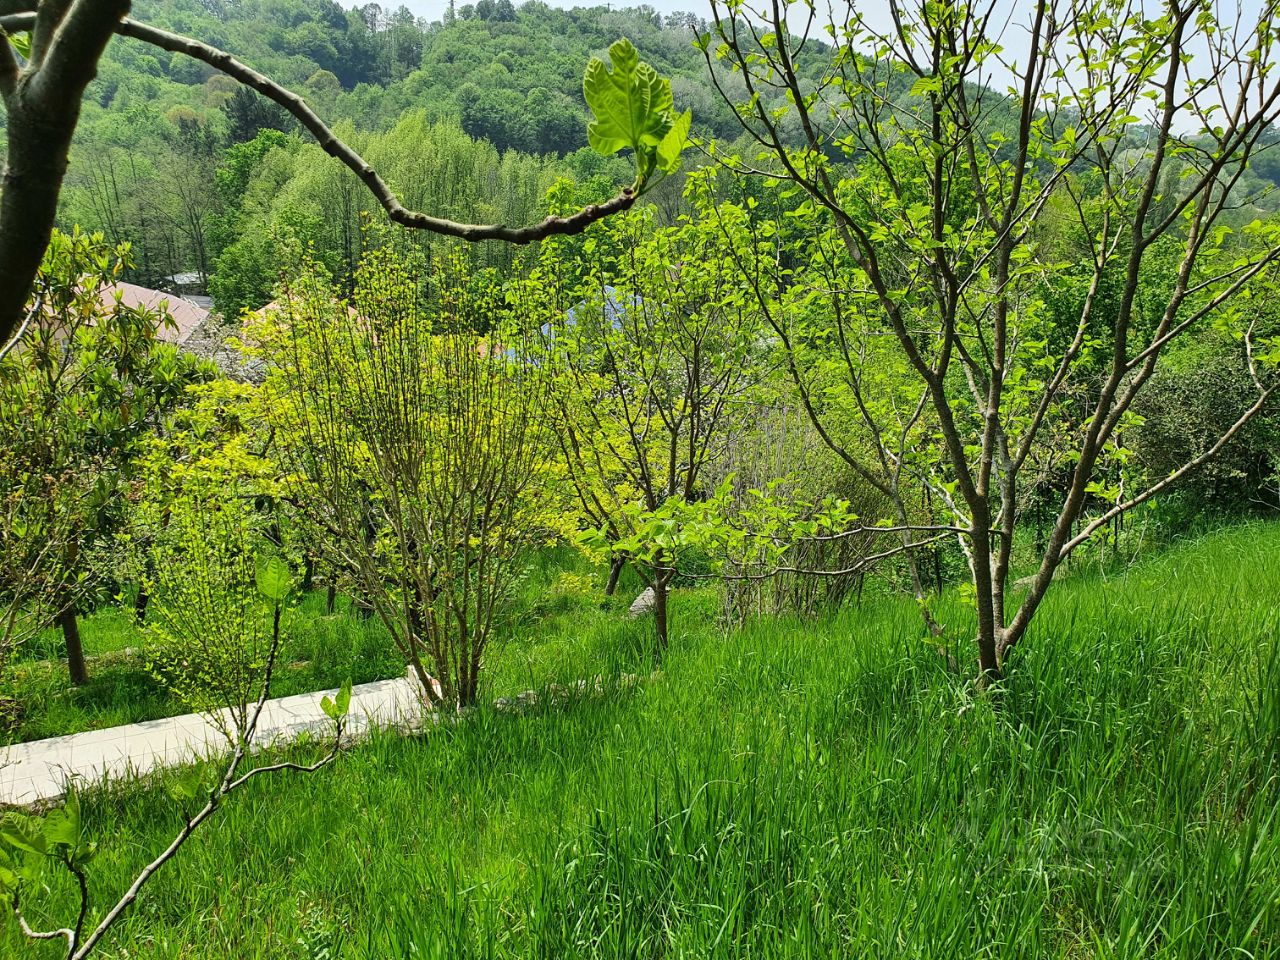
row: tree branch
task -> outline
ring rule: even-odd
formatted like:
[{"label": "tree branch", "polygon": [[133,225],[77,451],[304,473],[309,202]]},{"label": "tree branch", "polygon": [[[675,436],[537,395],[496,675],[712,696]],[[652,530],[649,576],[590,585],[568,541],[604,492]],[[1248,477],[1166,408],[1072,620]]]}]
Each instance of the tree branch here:
[{"label": "tree branch", "polygon": [[50,4],[46,0],[38,13],[23,15],[34,22],[31,57],[36,69],[30,81],[27,97],[44,108],[55,110],[77,109],[83,90],[96,74],[98,61],[112,33],[130,10],[129,0],[77,0],[68,6],[64,0],[57,0],[68,8],[53,32],[45,37],[46,47],[41,47],[42,26],[49,24],[45,9]]},{"label": "tree branch", "polygon": [[6,32],[0,29],[0,96],[6,104],[10,103],[17,86],[20,70],[18,59]]},{"label": "tree branch", "polygon": [[[517,244],[535,242],[554,235],[579,233],[595,222],[630,208],[636,200],[636,193],[630,186],[605,203],[589,205],[569,216],[549,216],[537,223],[520,227],[497,224],[470,224],[437,217],[405,207],[393,191],[377,172],[357,151],[341,140],[299,96],[223,51],[202,42],[125,18],[115,26],[115,32],[203,62],[248,86],[289,112],[313,136],[324,151],[337,159],[357,175],[378,201],[392,221],[402,226],[470,241],[497,240]],[[0,17],[0,26],[7,30],[28,30],[36,18],[32,13]]]},{"label": "tree branch", "polygon": [[21,912],[19,892],[15,890],[12,901],[12,911],[17,920],[22,933],[27,938],[33,940],[49,940],[65,938],[70,945],[74,942],[75,932],[69,928],[46,931],[38,931],[31,928],[23,913]]},{"label": "tree branch", "polygon": [[33,318],[40,312],[42,305],[42,297],[38,296],[35,302],[25,316],[17,331],[0,349],[0,362],[17,346],[25,334]]},{"label": "tree branch", "polygon": [[1262,391],[1256,400],[1208,450],[1190,460],[1161,480],[1130,499],[1117,504],[1087,524],[1082,531],[1062,546],[1058,559],[1063,560],[1073,551],[1089,539],[1093,534],[1119,515],[1130,510],[1160,493],[1215,456],[1262,410],[1280,385],[1274,385]]}]

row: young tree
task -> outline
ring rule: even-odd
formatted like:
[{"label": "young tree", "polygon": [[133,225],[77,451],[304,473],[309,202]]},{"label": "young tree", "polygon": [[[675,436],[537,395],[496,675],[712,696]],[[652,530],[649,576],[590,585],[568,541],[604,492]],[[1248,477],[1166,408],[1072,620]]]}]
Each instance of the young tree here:
[{"label": "young tree", "polygon": [[653,230],[651,209],[616,221],[588,238],[572,260],[568,246],[547,245],[540,274],[531,282],[546,285],[558,304],[544,329],[550,365],[555,371],[556,437],[583,516],[615,556],[632,560],[653,589],[658,656],[668,645],[668,592],[675,575],[679,506],[705,497],[704,472],[724,451],[745,410],[744,395],[760,378],[762,322],[757,304],[743,288],[717,219],[710,215],[712,171],[689,179],[688,194],[697,211],[669,230]]},{"label": "young tree", "polygon": [[231,743],[244,731],[281,626],[272,621],[283,613],[259,590],[259,565],[274,564],[272,576],[280,572],[281,559],[273,555],[265,518],[254,511],[252,502],[235,495],[235,489],[222,485],[223,471],[200,471],[186,476],[181,490],[167,505],[166,523],[149,545],[151,575],[146,585],[154,613],[147,624],[149,668],[193,711],[206,713]]},{"label": "young tree", "polygon": [[5,466],[0,472],[0,676],[16,648],[53,622],[66,595],[67,572],[63,564],[71,541],[79,535],[85,493],[78,467],[64,444],[59,424],[52,421],[43,407],[31,404],[24,380],[7,358],[0,358],[0,460]]},{"label": "young tree", "polygon": [[[320,705],[333,725],[332,739],[312,764],[283,760],[244,769],[255,739],[284,634],[286,610],[292,588],[290,568],[262,539],[245,504],[198,485],[174,508],[175,519],[158,551],[160,626],[161,661],[179,696],[206,715],[227,740],[229,756],[215,780],[203,782],[206,772],[194,767],[171,787],[171,793],[189,809],[169,845],[137,874],[123,893],[100,916],[92,916],[93,902],[89,868],[98,847],[86,834],[76,793],[69,794],[66,804],[39,817],[10,813],[0,823],[0,891],[29,941],[63,941],[66,960],[82,960],[92,954],[137,900],[146,884],[175,856],[197,829],[220,809],[229,796],[260,775],[287,770],[310,773],[332,764],[341,750],[351,694],[349,682]],[[43,874],[46,869],[66,870],[79,889],[79,907],[73,923],[61,929],[32,929],[23,905],[46,884]]]},{"label": "young tree", "polygon": [[523,227],[459,222],[408,209],[381,176],[357,151],[341,140],[298,95],[209,44],[127,19],[131,0],[0,0],[0,96],[7,114],[7,157],[0,211],[0,343],[9,340],[22,318],[24,305],[51,232],[84,92],[96,73],[98,61],[113,35],[120,34],[207,64],[262,95],[292,115],[328,152],[349,168],[374,195],[394,223],[468,241],[497,240],[519,244],[539,241],[551,235],[577,232],[607,216],[630,208],[641,193],[677,162],[689,130],[689,115],[676,116],[670,88],[624,39],[611,46],[612,73],[597,59],[588,64],[583,93],[596,118],[588,129],[592,147],[607,154],[629,147],[635,154],[636,180],[607,202]]},{"label": "young tree", "polygon": [[409,667],[432,702],[464,709],[475,703],[485,656],[527,547],[546,535],[544,478],[547,446],[541,415],[546,396],[546,370],[528,358],[521,303],[506,304],[461,273],[458,261],[438,272],[424,292],[415,273],[387,249],[371,253],[358,270],[350,302],[314,272],[288,290],[278,310],[266,311],[251,333],[270,368],[264,399],[265,414],[275,430],[286,491],[332,566],[347,573],[387,627]]},{"label": "young tree", "polygon": [[124,522],[111,545],[112,575],[117,582],[139,584],[134,607],[138,623],[146,623],[152,588],[159,577],[157,545],[168,542],[175,505],[208,500],[212,491],[222,499],[252,506],[259,518],[259,528],[268,531],[274,544],[290,556],[292,544],[282,544],[278,522],[281,493],[278,467],[268,456],[272,440],[269,430],[262,429],[254,386],[218,377],[188,388],[184,402],[165,416],[159,429],[145,440],[129,491],[129,505]]},{"label": "young tree", "polygon": [[52,609],[63,632],[72,682],[83,685],[88,678],[77,621],[79,601],[93,585],[90,555],[121,521],[122,494],[144,440],[165,408],[179,400],[188,384],[209,376],[209,367],[157,341],[158,329],[171,322],[165,313],[127,306],[110,295],[110,287],[128,266],[128,246],[112,248],[98,235],[88,236],[76,230],[69,234],[55,232],[37,280],[21,342],[0,362],[0,384],[6,405],[48,434],[42,442],[31,436],[24,449],[47,471],[51,506],[57,504],[59,535],[40,547],[42,555],[58,544],[57,568],[61,571],[62,590]]},{"label": "young tree", "polygon": [[[737,106],[742,125],[773,161],[759,172],[804,195],[796,216],[809,242],[786,261],[765,261],[747,244],[739,254],[788,352],[802,396],[813,379],[813,342],[845,370],[843,393],[879,455],[905,457],[908,471],[948,508],[943,524],[956,526],[970,565],[981,678],[998,678],[1066,558],[1113,518],[1156,495],[1213,455],[1269,402],[1277,382],[1263,367],[1275,348],[1258,342],[1237,306],[1280,259],[1280,229],[1272,222],[1253,222],[1234,239],[1232,213],[1245,202],[1243,174],[1280,107],[1276,2],[1268,0],[1253,23],[1221,22],[1212,3],[1176,0],[1138,7],[1123,0],[1038,0],[1028,8],[1017,53],[1002,48],[1004,13],[997,3],[890,1],[891,25],[882,30],[854,9],[831,27],[834,47],[807,43],[788,27],[815,21],[815,8],[774,0],[758,11],[737,0],[713,0],[715,29],[699,41],[707,56],[733,66],[751,98]],[[1207,323],[1231,327],[1247,352],[1254,399],[1209,448],[1154,482],[1121,495],[1106,476],[1121,466],[1130,411],[1172,342]],[[1010,564],[1028,489],[1051,464],[1070,474],[1029,586],[1015,604],[1010,597]],[[859,386],[886,370],[916,387],[917,401],[889,410]],[[938,440],[937,452],[891,440],[921,416]],[[824,404],[811,403],[814,422],[834,437]],[[775,90],[786,95],[780,107],[762,98]]]}]

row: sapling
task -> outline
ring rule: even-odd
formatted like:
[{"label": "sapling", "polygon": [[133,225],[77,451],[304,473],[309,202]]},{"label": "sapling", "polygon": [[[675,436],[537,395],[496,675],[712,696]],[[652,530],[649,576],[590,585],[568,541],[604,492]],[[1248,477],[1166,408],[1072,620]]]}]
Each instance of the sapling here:
[{"label": "sapling", "polygon": [[[99,849],[84,821],[77,792],[72,789],[63,805],[41,816],[11,813],[0,820],[0,894],[7,898],[23,934],[32,941],[63,941],[67,960],[88,958],[136,901],[149,880],[171,861],[200,827],[215,814],[230,795],[260,775],[287,770],[310,773],[333,763],[342,748],[351,696],[351,682],[344,684],[335,697],[323,696],[320,706],[332,725],[331,741],[322,756],[310,764],[283,760],[245,769],[271,689],[273,673],[283,638],[282,628],[293,588],[289,564],[273,553],[252,550],[236,508],[198,501],[181,512],[173,530],[195,534],[184,551],[175,546],[164,548],[164,573],[156,587],[166,626],[157,630],[167,652],[158,655],[179,696],[202,709],[225,738],[230,752],[215,780],[208,782],[209,767],[201,765],[184,771],[168,784],[170,793],[184,807],[183,822],[168,845],[138,872],[126,890],[99,917],[93,918],[88,869]],[[75,880],[79,903],[75,918],[65,927],[35,929],[29,921],[26,904],[49,868],[66,871]],[[188,660],[177,659],[183,643],[189,646]]]}]

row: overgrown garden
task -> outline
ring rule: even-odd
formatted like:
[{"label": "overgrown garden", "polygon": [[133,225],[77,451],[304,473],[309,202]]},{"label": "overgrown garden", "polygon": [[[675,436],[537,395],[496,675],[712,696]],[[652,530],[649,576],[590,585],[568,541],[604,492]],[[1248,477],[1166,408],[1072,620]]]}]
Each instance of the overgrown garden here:
[{"label": "overgrown garden", "polygon": [[[460,90],[461,117],[408,111],[377,132],[334,120],[368,90],[315,74],[298,97],[294,59],[273,75],[224,51],[209,15],[239,31],[245,8],[150,22],[119,4],[0,2],[8,164],[0,214],[0,730],[13,743],[196,712],[216,719],[225,754],[145,779],[71,788],[59,804],[0,817],[1,945],[13,955],[295,956],[1272,956],[1280,953],[1278,503],[1280,496],[1280,228],[1270,164],[1280,110],[1278,9],[1233,18],[1210,3],[1044,0],[1027,9],[930,2],[890,5],[890,13],[712,0],[708,17],[656,23],[688,41],[681,58],[618,39],[577,78],[589,153],[541,159],[501,149],[553,152],[486,93]],[[138,157],[128,145],[84,163],[72,145],[102,138],[102,115],[79,104],[125,63],[161,50],[167,82],[215,71],[231,85],[212,113],[172,108],[164,121],[183,137],[166,176],[183,187],[164,209],[185,223],[165,262],[197,266],[222,317],[220,354],[202,357],[164,341],[167,311],[126,304],[120,282],[156,276],[155,248],[133,244],[109,165]],[[425,29],[400,15],[330,18],[346,67],[393,96],[427,81],[367,38],[441,51],[448,30],[516,36],[539,11],[498,2]],[[352,685],[400,677],[418,692],[428,723],[350,739]],[[316,692],[325,729],[261,751],[254,740],[271,697]],[[295,50],[312,7],[268,48]],[[532,89],[523,102],[570,108]],[[689,57],[704,85],[689,99]]]}]

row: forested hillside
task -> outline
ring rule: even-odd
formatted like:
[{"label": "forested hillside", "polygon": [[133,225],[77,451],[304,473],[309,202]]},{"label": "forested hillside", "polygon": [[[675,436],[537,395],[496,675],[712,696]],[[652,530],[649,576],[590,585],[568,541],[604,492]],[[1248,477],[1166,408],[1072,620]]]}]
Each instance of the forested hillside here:
[{"label": "forested hillside", "polygon": [[[302,94],[313,108],[368,155],[411,206],[486,221],[526,221],[543,207],[545,190],[560,176],[573,177],[597,200],[630,180],[627,164],[599,157],[586,146],[582,67],[618,36],[629,36],[648,61],[670,78],[676,103],[692,111],[696,133],[729,139],[742,131],[709,82],[702,53],[691,43],[700,24],[693,15],[660,16],[649,7],[557,9],[535,0],[516,7],[508,0],[461,6],[439,23],[373,4],[349,10],[329,0],[222,0],[141,1],[133,7],[136,17],[180,33],[201,37]],[[131,242],[135,264],[131,278],[147,285],[167,286],[166,276],[186,272],[208,277],[210,291],[228,316],[266,301],[281,264],[306,241],[334,273],[349,273],[360,252],[363,221],[377,210],[374,199],[317,148],[282,110],[203,63],[124,39],[110,47],[89,90],[62,204],[61,222],[104,231],[110,239]],[[494,245],[473,252],[482,266],[506,267],[514,254],[509,247]],[[679,197],[675,183],[664,195]]]}]

